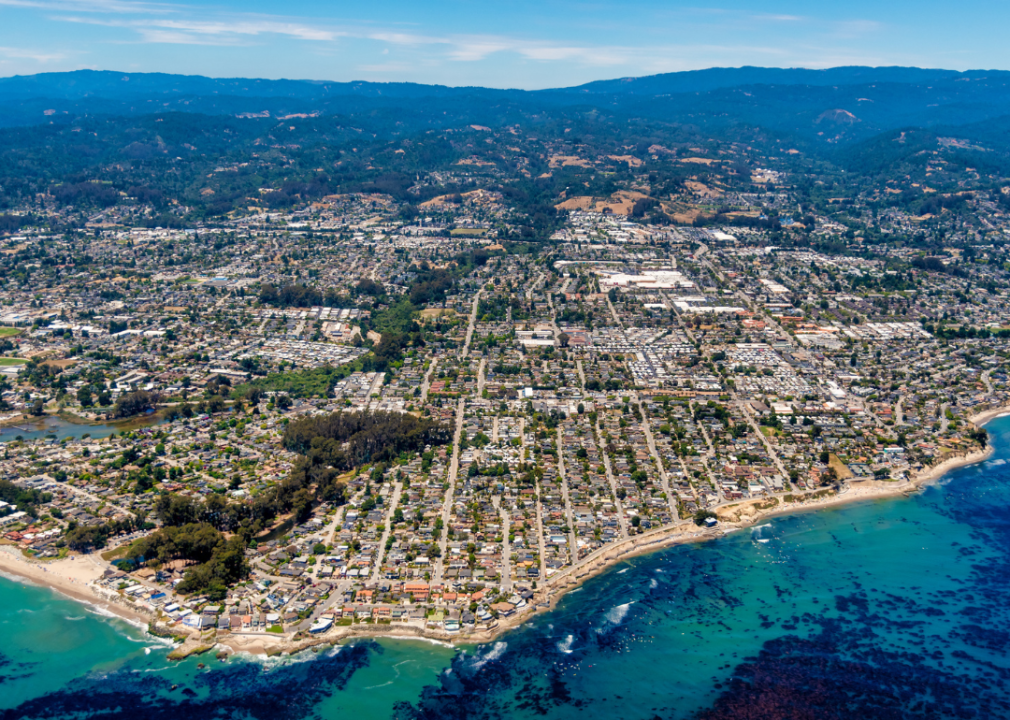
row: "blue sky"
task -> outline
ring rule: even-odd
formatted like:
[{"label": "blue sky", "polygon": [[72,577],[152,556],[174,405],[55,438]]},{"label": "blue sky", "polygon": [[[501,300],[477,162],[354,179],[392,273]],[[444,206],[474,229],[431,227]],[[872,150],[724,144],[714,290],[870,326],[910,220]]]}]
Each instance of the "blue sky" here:
[{"label": "blue sky", "polygon": [[531,88],[569,86],[592,80],[721,66],[828,67],[840,65],[910,65],[959,69],[1009,67],[1010,59],[1001,30],[1010,24],[1010,3],[966,1],[955,4],[930,0],[851,0],[847,2],[729,2],[707,7],[691,2],[588,0],[481,0],[375,0],[371,2],[244,0],[198,3],[145,0],[0,0],[0,76],[85,68],[245,77],[393,81]]}]

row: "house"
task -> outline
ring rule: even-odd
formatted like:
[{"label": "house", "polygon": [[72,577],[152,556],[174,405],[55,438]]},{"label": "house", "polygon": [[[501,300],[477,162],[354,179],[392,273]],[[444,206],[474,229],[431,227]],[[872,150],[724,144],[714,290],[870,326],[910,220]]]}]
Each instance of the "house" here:
[{"label": "house", "polygon": [[315,634],[322,633],[330,629],[333,624],[333,618],[329,614],[321,617],[313,623],[309,630],[310,633]]},{"label": "house", "polygon": [[414,581],[404,583],[403,592],[406,594],[413,596],[414,600],[418,602],[422,602],[427,600],[429,595],[429,586],[427,583]]},{"label": "house", "polygon": [[501,602],[495,603],[490,606],[492,610],[496,612],[503,617],[508,617],[514,612],[515,606],[508,602]]}]

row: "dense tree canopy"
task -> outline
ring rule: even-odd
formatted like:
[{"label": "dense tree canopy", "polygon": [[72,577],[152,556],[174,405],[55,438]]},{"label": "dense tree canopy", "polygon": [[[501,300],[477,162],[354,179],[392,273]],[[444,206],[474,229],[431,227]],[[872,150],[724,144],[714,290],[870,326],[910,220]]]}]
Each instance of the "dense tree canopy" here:
[{"label": "dense tree canopy", "polygon": [[325,416],[307,417],[288,424],[283,439],[284,447],[307,456],[312,465],[326,465],[345,470],[369,462],[390,461],[402,453],[422,451],[426,445],[436,445],[448,443],[451,435],[448,427],[430,420],[403,413],[379,411],[362,411],[358,412],[338,412]]}]

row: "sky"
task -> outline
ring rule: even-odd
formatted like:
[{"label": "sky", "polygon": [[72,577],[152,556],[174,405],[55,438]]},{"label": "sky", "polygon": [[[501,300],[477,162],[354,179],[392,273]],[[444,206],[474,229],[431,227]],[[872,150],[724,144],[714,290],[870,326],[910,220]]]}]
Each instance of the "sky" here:
[{"label": "sky", "polygon": [[222,0],[214,4],[149,0],[0,0],[0,77],[82,69],[175,73],[227,77],[394,81],[534,89],[577,85],[588,81],[712,67],[762,66],[823,68],[844,65],[896,65],[956,69],[1010,69],[1010,50],[1001,32],[1010,22],[1010,2],[963,0],[955,4],[933,0],[880,0],[755,2],[740,0],[708,6],[674,0],[491,0],[288,0]]}]

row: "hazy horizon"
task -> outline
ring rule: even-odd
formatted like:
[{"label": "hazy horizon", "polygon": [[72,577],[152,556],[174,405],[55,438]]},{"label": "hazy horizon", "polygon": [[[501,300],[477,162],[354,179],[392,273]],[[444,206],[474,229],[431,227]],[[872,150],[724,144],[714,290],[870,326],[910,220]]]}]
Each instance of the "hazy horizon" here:
[{"label": "hazy horizon", "polygon": [[862,0],[838,8],[789,1],[776,4],[732,1],[716,8],[642,1],[636,4],[555,2],[510,4],[506,9],[445,0],[420,6],[398,0],[338,14],[321,2],[182,3],[135,0],[0,0],[5,29],[0,32],[0,77],[88,69],[248,78],[394,82],[531,89],[572,86],[595,80],[720,67],[801,67],[813,69],[851,65],[937,67],[959,69],[1010,67],[999,33],[1010,10],[976,2],[962,3],[954,15],[938,3],[872,3]]}]

